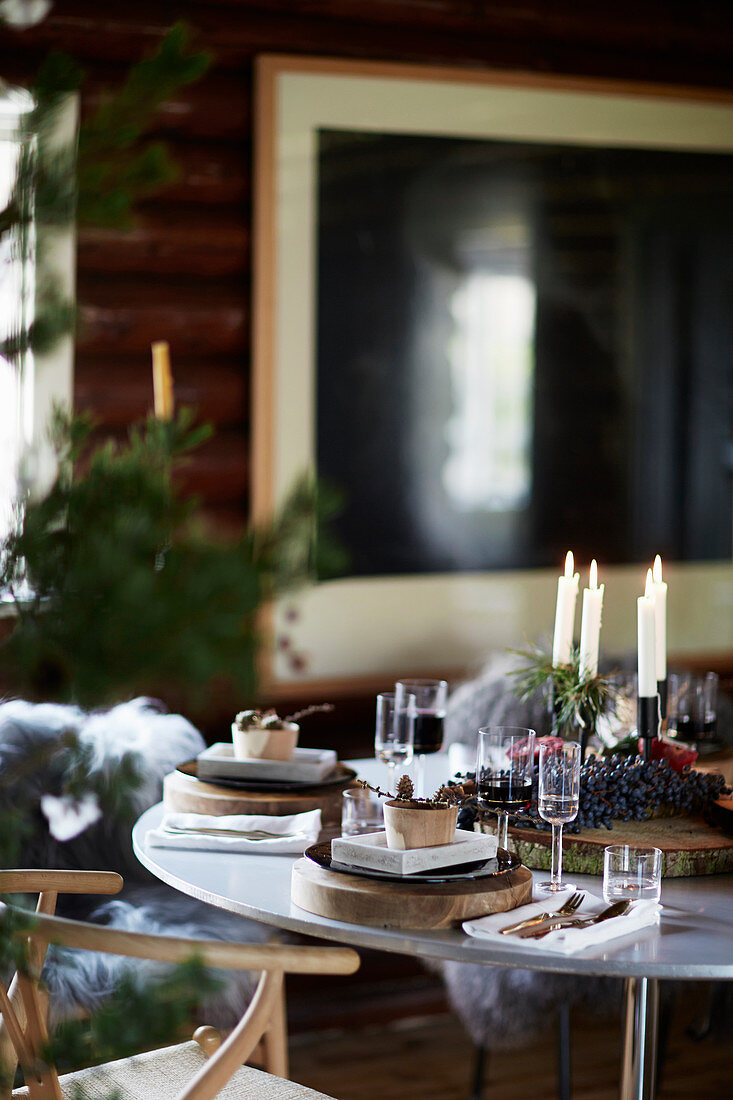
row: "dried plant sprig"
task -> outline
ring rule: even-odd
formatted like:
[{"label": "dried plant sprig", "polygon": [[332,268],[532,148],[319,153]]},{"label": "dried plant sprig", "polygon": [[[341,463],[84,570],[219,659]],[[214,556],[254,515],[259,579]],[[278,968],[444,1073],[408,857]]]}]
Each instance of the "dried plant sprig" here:
[{"label": "dried plant sprig", "polygon": [[359,785],[388,800],[418,803],[427,806],[458,806],[470,800],[473,796],[468,793],[459,785],[452,786],[442,785],[431,798],[416,797],[411,779],[406,775],[402,775],[398,783],[397,793],[393,794],[369,783],[365,780],[358,780]]},{"label": "dried plant sprig", "polygon": [[288,716],[284,720],[287,722],[297,722],[298,720],[319,712],[329,712],[335,709],[333,704],[326,703],[309,706]]}]

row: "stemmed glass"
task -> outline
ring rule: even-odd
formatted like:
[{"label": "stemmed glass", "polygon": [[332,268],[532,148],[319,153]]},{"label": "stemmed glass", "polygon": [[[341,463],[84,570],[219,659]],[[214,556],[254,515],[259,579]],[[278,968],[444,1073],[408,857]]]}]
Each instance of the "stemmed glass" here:
[{"label": "stemmed glass", "polygon": [[539,761],[539,785],[538,808],[540,816],[552,826],[552,849],[551,880],[537,885],[540,891],[552,893],[565,889],[570,890],[576,889],[572,884],[562,882],[562,827],[576,817],[579,809],[581,748],[578,742],[540,744]]},{"label": "stemmed glass", "polygon": [[398,681],[395,686],[396,706],[405,696],[414,695],[416,704],[416,714],[414,736],[414,753],[417,757],[416,784],[418,797],[425,797],[425,755],[441,752],[443,744],[443,727],[447,701],[448,684],[445,680],[414,679]]},{"label": "stemmed glass", "polygon": [[497,836],[499,848],[506,849],[509,814],[528,807],[531,803],[535,731],[519,727],[493,726],[479,729],[476,769],[476,781],[479,806],[497,814]]},{"label": "stemmed glass", "polygon": [[375,756],[388,765],[388,790],[394,793],[394,784],[397,764],[409,767],[413,758],[413,745],[416,715],[416,705],[415,696],[411,694],[401,696],[397,699],[395,693],[382,693],[377,695],[375,735]]}]

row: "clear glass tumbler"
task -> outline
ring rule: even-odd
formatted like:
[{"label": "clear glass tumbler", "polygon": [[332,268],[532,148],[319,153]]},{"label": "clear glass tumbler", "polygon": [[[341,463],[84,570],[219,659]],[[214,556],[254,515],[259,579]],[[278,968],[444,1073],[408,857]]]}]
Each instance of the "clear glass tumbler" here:
[{"label": "clear glass tumbler", "polygon": [[654,847],[632,847],[628,845],[620,844],[605,847],[604,853],[603,897],[609,903],[626,899],[638,899],[659,901],[661,892],[662,851]]},{"label": "clear glass tumbler", "polygon": [[373,792],[365,788],[351,788],[342,793],[342,836],[348,836],[361,835],[384,830],[383,813],[383,800]]}]

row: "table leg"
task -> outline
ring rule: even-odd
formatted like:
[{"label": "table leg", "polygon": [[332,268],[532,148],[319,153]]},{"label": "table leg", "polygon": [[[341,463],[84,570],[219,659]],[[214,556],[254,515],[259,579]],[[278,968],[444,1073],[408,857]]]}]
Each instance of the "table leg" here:
[{"label": "table leg", "polygon": [[624,1027],[621,1071],[620,1100],[654,1100],[656,1092],[657,1027],[658,1023],[659,989],[658,980],[643,977],[625,979],[625,992]]}]

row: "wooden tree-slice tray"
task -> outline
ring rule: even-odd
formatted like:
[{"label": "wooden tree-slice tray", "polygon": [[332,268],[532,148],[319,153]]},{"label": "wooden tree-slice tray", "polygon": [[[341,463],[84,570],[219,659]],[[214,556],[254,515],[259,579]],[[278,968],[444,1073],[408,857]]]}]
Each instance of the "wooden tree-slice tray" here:
[{"label": "wooden tree-slice tray", "polygon": [[346,875],[324,869],[309,859],[303,857],[293,865],[291,884],[291,898],[294,904],[311,913],[341,921],[383,928],[406,929],[433,929],[446,927],[495,912],[508,911],[531,900],[532,880],[530,871],[521,866],[486,879],[442,884],[392,883]]},{"label": "wooden tree-slice tray", "polygon": [[[733,837],[699,818],[681,816],[638,822],[615,822],[613,829],[586,829],[577,834],[563,834],[563,869],[569,873],[603,875],[603,852],[606,845],[617,844],[659,847],[663,853],[663,876],[668,877],[684,877],[733,871]],[[511,828],[509,849],[516,852],[527,866],[536,869],[549,869],[551,857],[551,834],[530,829]]]},{"label": "wooden tree-slice tray", "polygon": [[164,778],[163,797],[165,808],[170,811],[208,814],[220,816],[238,814],[286,815],[321,808],[323,826],[341,824],[341,791],[354,785],[354,772],[345,767],[342,782],[322,787],[312,786],[301,791],[273,792],[241,790],[197,778],[193,765],[184,765]]}]

